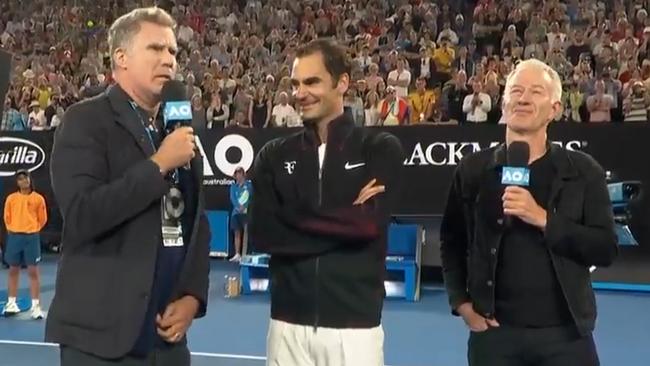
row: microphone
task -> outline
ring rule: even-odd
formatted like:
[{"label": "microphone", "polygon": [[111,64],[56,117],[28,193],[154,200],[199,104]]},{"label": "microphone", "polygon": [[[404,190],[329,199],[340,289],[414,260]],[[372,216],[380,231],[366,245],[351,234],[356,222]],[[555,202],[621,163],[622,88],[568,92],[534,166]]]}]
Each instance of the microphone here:
[{"label": "microphone", "polygon": [[[507,165],[502,168],[501,182],[504,187],[513,186],[528,187],[530,183],[530,173],[529,166],[530,148],[527,142],[520,141],[515,141],[510,143],[507,149]],[[513,218],[509,215],[506,215],[505,220],[505,224],[507,227],[512,225]]]},{"label": "microphone", "polygon": [[192,108],[191,103],[187,97],[185,84],[177,80],[169,80],[164,85],[161,92],[161,97],[164,108],[163,106],[164,127],[167,134],[179,127],[186,126],[191,126],[192,120]]},{"label": "microphone", "polygon": [[[161,98],[163,105],[163,117],[165,134],[168,135],[176,129],[180,127],[188,127],[192,125],[192,106],[186,95],[186,87],[181,81],[175,80],[168,80],[163,86],[161,93]],[[190,168],[190,162],[184,168],[189,171]]]}]

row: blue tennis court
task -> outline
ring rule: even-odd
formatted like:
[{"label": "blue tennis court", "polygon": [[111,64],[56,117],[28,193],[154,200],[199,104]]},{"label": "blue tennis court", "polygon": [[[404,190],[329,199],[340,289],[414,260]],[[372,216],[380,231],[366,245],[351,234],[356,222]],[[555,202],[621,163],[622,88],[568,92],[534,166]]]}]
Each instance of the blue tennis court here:
[{"label": "blue tennis court", "polygon": [[[193,353],[193,366],[264,366],[265,342],[269,312],[269,295],[258,294],[230,299],[224,298],[224,276],[237,273],[237,266],[220,260],[212,260],[210,300],[208,315],[194,323],[189,336],[190,347]],[[430,288],[422,292],[421,301],[414,303],[391,299],[386,301],[383,320],[386,335],[385,350],[387,364],[393,366],[459,366],[467,364],[465,359],[467,338],[467,332],[461,320],[450,315],[445,294],[442,289]],[[646,366],[650,357],[648,342],[650,338],[650,317],[647,312],[650,307],[650,294],[598,291],[599,319],[595,336],[598,345],[602,366]],[[58,350],[56,345],[43,344],[44,321],[33,321],[22,315],[12,318],[0,318],[0,366],[58,366]],[[47,257],[42,265],[42,301],[46,311],[53,294],[56,269],[56,257]],[[21,296],[28,296],[26,277],[21,277]],[[0,288],[5,288],[7,271],[0,269]],[[6,291],[0,290],[0,300],[6,299]]]}]

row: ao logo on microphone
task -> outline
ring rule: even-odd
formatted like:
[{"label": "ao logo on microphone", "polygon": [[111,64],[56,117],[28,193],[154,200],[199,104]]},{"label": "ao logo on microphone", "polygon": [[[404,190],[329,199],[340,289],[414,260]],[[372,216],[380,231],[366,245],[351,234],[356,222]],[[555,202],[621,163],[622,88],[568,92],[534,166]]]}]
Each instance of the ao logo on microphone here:
[{"label": "ao logo on microphone", "polygon": [[[250,169],[254,160],[254,150],[252,144],[244,136],[237,134],[231,134],[223,137],[215,146],[213,157],[216,166],[222,174],[227,176],[232,177],[236,168],[241,166],[246,172]],[[199,149],[204,158],[204,176],[215,176],[214,172],[207,158],[200,139],[197,137],[196,142]],[[227,156],[227,152],[232,149],[239,149],[240,158],[236,161],[230,161]]]},{"label": "ao logo on microphone", "polygon": [[166,102],[164,109],[164,117],[165,121],[186,120],[191,120],[192,116],[191,103],[188,101],[176,101],[172,102]]},{"label": "ao logo on microphone", "polygon": [[519,186],[529,186],[530,176],[529,169],[525,168],[517,167],[512,167],[504,166],[502,172],[502,185]]}]

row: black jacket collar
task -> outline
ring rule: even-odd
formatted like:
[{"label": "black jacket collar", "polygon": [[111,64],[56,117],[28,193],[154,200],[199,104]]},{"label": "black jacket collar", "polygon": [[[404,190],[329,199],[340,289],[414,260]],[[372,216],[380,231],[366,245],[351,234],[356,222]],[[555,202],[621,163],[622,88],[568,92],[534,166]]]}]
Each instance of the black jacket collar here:
[{"label": "black jacket collar", "polygon": [[[344,112],[342,114],[330,122],[328,126],[328,138],[327,145],[342,145],[345,140],[354,128],[354,121],[348,113]],[[316,124],[307,124],[305,127],[305,131],[304,135],[308,146],[317,146],[321,144],[321,142],[317,132],[317,128]]]},{"label": "black jacket collar", "polygon": [[129,131],[147,158],[153,155],[155,151],[146,134],[147,133],[143,122],[143,117],[134,105],[130,97],[117,83],[107,88],[106,93],[115,116],[115,121]]},{"label": "black jacket collar", "polygon": [[[560,178],[567,179],[578,176],[578,172],[573,163],[569,155],[565,149],[557,145],[547,141],[546,145],[549,153],[551,154],[551,158],[554,167]],[[507,164],[507,147],[505,143],[502,143],[494,149],[490,163],[485,167],[488,169],[494,169],[502,167]]]}]

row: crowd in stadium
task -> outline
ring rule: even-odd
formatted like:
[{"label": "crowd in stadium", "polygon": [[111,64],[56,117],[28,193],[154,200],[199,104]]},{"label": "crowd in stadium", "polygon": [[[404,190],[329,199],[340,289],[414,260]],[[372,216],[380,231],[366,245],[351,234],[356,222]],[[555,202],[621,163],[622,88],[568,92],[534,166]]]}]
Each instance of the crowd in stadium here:
[{"label": "crowd in stadium", "polygon": [[[618,122],[647,121],[650,107],[649,1],[643,0],[483,0],[475,1],[383,0],[322,0],[318,1],[258,0],[180,0],[161,3],[177,20],[179,79],[186,83],[192,101],[195,127],[208,129],[235,126],[259,128],[301,126],[301,118],[292,105],[291,65],[297,45],[317,37],[333,37],[347,46],[354,65],[345,103],[359,126],[390,125],[478,123],[501,123],[501,100],[506,78],[513,65],[522,59],[539,58],[558,70],[564,82],[564,111],[557,121],[586,122]],[[1,122],[0,130],[46,130],[58,126],[66,107],[79,100],[99,94],[111,83],[110,55],[106,41],[107,27],[120,15],[141,5],[151,5],[153,1],[115,0],[105,1],[75,0],[10,0],[0,3],[0,47],[13,54],[11,82]]]}]

